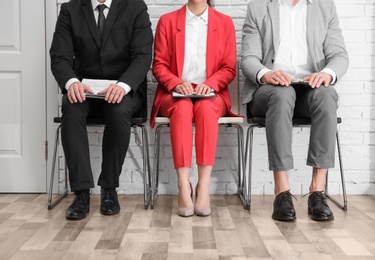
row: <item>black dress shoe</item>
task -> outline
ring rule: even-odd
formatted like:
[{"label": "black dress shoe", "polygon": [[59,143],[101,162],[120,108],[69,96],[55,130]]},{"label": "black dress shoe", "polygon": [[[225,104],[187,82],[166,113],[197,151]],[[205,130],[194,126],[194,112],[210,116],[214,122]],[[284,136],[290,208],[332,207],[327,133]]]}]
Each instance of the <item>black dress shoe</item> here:
[{"label": "black dress shoe", "polygon": [[115,188],[102,188],[101,191],[101,203],[100,212],[104,215],[114,215],[120,212],[120,206],[118,200],[118,196]]},{"label": "black dress shoe", "polygon": [[317,191],[311,193],[308,198],[308,212],[311,216],[311,219],[317,221],[329,221],[334,219],[334,216],[327,203],[327,198],[323,192],[321,191]]},{"label": "black dress shoe", "polygon": [[75,197],[72,204],[69,207],[66,213],[66,218],[72,220],[78,220],[86,218],[88,211],[89,213],[90,201],[90,192],[88,188],[87,190],[77,191],[75,193]]},{"label": "black dress shoe", "polygon": [[273,219],[281,221],[293,221],[296,219],[296,215],[294,207],[292,200],[292,194],[288,191],[284,191],[277,195],[274,201],[274,207],[272,217]]}]

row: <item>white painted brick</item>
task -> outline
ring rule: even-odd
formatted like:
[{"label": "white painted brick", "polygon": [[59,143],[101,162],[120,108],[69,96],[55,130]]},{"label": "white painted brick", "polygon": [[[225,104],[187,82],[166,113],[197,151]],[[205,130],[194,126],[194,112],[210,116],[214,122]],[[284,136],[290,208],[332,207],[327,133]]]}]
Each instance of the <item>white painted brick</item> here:
[{"label": "white painted brick", "polygon": [[356,30],[354,29],[361,30],[370,30],[373,28],[374,20],[373,18],[369,17],[357,17],[353,18],[348,18],[347,21],[345,28],[345,29],[352,30]]},{"label": "white painted brick", "polygon": [[361,5],[357,5],[351,4],[353,5],[337,5],[337,12],[340,13],[340,17],[363,17],[365,14],[365,6]]},{"label": "white painted brick", "polygon": [[[340,139],[340,144],[343,146],[342,149],[346,149],[346,147],[348,147],[352,145],[362,145],[364,144],[364,134],[359,132],[344,132],[340,131],[339,133]],[[363,150],[363,146],[361,147]]]},{"label": "white painted brick", "polygon": [[[363,117],[364,119],[368,119],[375,120],[375,107],[370,107],[369,109],[363,110]],[[373,123],[374,125],[374,122]]]},{"label": "white painted brick", "polygon": [[372,103],[374,99],[375,95],[359,94],[353,94],[351,95],[341,95],[340,98],[340,103],[341,105],[356,106],[362,106],[364,109],[372,106]]},{"label": "white painted brick", "polygon": [[360,119],[363,117],[364,111],[363,107],[359,107],[341,106],[338,110],[338,116],[342,117],[344,119],[342,120],[349,119]]},{"label": "white painted brick", "polygon": [[369,43],[374,42],[375,36],[373,31],[372,30],[363,31],[365,32],[365,43]]},{"label": "white painted brick", "polygon": [[[366,82],[364,85],[364,93],[367,94],[374,94],[375,84],[375,82]],[[374,63],[375,65],[375,61],[374,59]]]},{"label": "white painted brick", "polygon": [[[363,138],[363,143],[364,145],[368,145],[370,146],[371,149],[374,148],[369,145],[371,145],[375,145],[375,133],[373,132],[371,133],[366,133],[362,134]],[[371,168],[374,169],[375,169],[375,168]]]}]

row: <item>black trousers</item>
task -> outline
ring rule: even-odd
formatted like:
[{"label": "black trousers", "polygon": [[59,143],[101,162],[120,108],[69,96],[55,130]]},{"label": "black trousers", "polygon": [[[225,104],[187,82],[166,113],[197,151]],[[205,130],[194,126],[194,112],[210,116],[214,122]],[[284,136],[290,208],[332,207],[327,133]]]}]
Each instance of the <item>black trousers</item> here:
[{"label": "black trousers", "polygon": [[103,135],[102,148],[102,169],[97,184],[103,188],[112,188],[119,187],[119,178],[128,148],[130,139],[131,129],[131,117],[142,107],[142,101],[139,95],[130,96],[126,95],[119,104],[109,104],[102,99],[88,99],[81,103],[70,104],[66,94],[62,97],[62,114],[61,131],[62,143],[69,171],[70,186],[72,191],[87,189],[95,187],[94,183],[90,161],[89,144],[86,125],[86,118],[105,118],[105,127]]}]

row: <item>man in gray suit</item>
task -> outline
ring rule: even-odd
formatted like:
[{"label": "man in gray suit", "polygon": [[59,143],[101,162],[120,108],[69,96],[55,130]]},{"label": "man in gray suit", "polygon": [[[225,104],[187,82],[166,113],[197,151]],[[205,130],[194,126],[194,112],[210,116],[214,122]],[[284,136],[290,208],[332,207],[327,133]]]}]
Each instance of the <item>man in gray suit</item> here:
[{"label": "man in gray suit", "polygon": [[293,160],[291,147],[292,137],[292,116],[311,118],[312,123],[307,161],[307,165],[312,166],[312,178],[308,203],[308,211],[312,219],[318,221],[333,220],[333,215],[326,202],[326,198],[324,194],[324,181],[328,168],[334,167],[335,149],[336,115],[338,96],[333,86],[345,73],[348,67],[348,57],[340,28],[335,5],[333,0],[251,0],[248,6],[246,18],[243,28],[243,39],[241,67],[246,79],[243,89],[242,98],[243,103],[249,103],[247,112],[254,116],[265,117],[266,133],[268,146],[269,168],[274,172],[275,188],[275,198],[272,219],[284,221],[296,220],[296,216],[289,185],[287,171],[293,169]]}]

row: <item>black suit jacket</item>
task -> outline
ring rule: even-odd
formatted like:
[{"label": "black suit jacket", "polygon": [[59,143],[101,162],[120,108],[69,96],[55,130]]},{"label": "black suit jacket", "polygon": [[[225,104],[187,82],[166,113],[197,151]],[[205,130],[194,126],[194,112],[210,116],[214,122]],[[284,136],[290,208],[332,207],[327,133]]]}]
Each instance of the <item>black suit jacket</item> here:
[{"label": "black suit jacket", "polygon": [[61,9],[56,26],[50,51],[52,72],[62,91],[66,94],[65,83],[72,78],[84,78],[117,80],[128,84],[132,89],[131,94],[146,95],[147,87],[147,81],[146,77],[149,70],[152,58],[152,51],[153,37],[147,7],[143,0],[113,0],[104,26],[103,38],[100,37],[90,0],[72,0],[61,5]]}]

